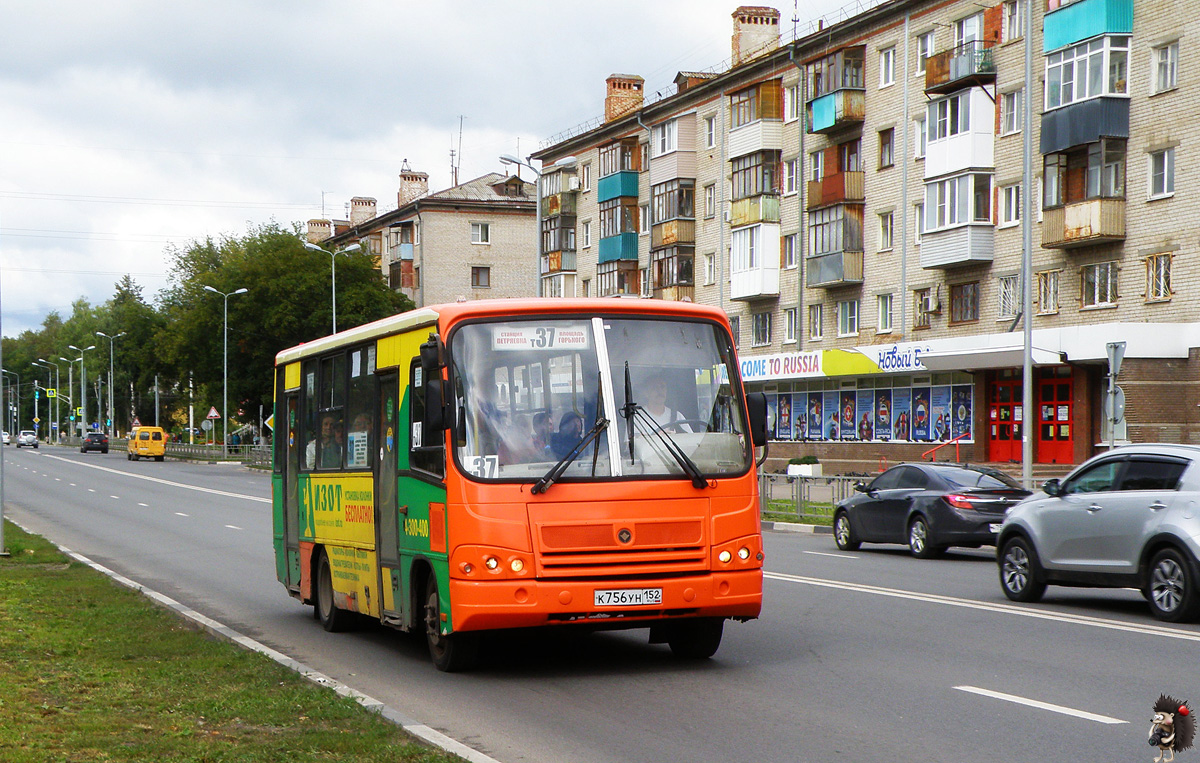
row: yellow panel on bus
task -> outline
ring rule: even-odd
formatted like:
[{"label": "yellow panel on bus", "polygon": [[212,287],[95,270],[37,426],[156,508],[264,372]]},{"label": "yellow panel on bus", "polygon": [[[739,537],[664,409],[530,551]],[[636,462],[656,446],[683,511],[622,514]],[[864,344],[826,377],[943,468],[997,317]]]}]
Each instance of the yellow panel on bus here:
[{"label": "yellow panel on bus", "polygon": [[313,475],[302,482],[299,498],[299,516],[302,539],[314,541],[318,543],[337,544],[373,549],[375,543],[373,478],[369,475]]},{"label": "yellow panel on bus", "polygon": [[298,361],[285,366],[284,371],[284,389],[289,391],[299,389],[301,380],[301,365]]}]

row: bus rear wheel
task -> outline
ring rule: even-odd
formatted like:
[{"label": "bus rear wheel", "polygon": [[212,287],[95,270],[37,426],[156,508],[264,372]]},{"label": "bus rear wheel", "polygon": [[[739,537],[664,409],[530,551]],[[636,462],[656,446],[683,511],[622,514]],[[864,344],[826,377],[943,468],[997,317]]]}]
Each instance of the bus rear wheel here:
[{"label": "bus rear wheel", "polygon": [[724,620],[720,618],[703,618],[672,623],[668,632],[667,643],[673,653],[678,657],[688,659],[706,659],[712,657],[719,648],[723,633]]},{"label": "bus rear wheel", "polygon": [[431,571],[426,585],[423,612],[426,639],[431,658],[438,670],[445,672],[456,672],[468,669],[476,663],[478,656],[478,635],[470,633],[442,634],[441,629],[441,615],[440,600],[436,578]]},{"label": "bus rear wheel", "polygon": [[317,567],[316,594],[314,605],[314,611],[318,620],[326,631],[333,632],[345,631],[351,628],[355,617],[355,613],[338,608],[335,603],[330,563],[326,553],[322,551],[319,556]]}]

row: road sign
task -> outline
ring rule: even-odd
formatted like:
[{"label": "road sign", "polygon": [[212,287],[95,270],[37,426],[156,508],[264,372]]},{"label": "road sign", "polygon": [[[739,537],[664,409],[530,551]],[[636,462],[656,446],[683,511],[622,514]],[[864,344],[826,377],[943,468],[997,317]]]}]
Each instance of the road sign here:
[{"label": "road sign", "polygon": [[55,398],[57,397],[57,390],[54,388],[46,388],[46,395],[48,399]]},{"label": "road sign", "polygon": [[133,420],[132,419],[131,427],[140,427],[141,425],[140,420],[139,418],[135,416]]},{"label": "road sign", "polygon": [[1119,374],[1126,348],[1126,343],[1122,341],[1120,342],[1111,342],[1107,343],[1107,351],[1111,376],[1115,377]]},{"label": "road sign", "polygon": [[274,418],[273,414],[268,416],[264,423],[267,427],[273,430],[274,428]]},{"label": "road sign", "polygon": [[34,423],[40,423],[41,420],[40,417],[34,417],[33,420]]},{"label": "road sign", "polygon": [[211,420],[212,419],[217,419],[222,418],[214,405],[212,408],[211,406],[206,418]]},{"label": "road sign", "polygon": [[83,408],[81,407],[77,407],[75,411],[75,414],[80,417],[84,416],[83,415]]},{"label": "road sign", "polygon": [[1124,390],[1120,387],[1114,387],[1112,396],[1105,396],[1105,412],[1109,420],[1114,423],[1119,422],[1124,418],[1124,413],[1126,401]]},{"label": "road sign", "polygon": [[211,420],[207,420],[201,421],[201,427],[204,431],[208,431],[212,430],[214,425]]}]

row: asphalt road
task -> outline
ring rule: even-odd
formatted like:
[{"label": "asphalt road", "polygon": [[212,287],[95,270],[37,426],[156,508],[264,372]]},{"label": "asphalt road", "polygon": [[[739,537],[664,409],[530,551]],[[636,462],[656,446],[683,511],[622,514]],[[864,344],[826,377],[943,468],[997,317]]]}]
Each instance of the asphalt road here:
[{"label": "asphalt road", "polygon": [[766,596],[761,620],[729,625],[716,658],[699,664],[676,661],[665,646],[647,644],[644,631],[590,635],[555,632],[510,633],[489,642],[486,665],[471,674],[441,674],[430,665],[421,639],[376,627],[348,634],[326,634],[273,578],[268,476],[231,466],[126,461],[123,454],[82,454],[64,449],[6,450],[6,516],[360,690],[503,762],[642,763],[646,761],[800,761],[824,759],[917,761],[1151,760],[1154,752],[1146,743],[1152,701],[1162,692],[1200,700],[1200,625],[1164,626],[1151,618],[1138,592],[1052,588],[1040,605],[1013,605],[1001,595],[991,549],[952,552],[944,560],[916,561],[900,546],[867,546],[855,553],[839,553],[828,535],[767,533]]}]

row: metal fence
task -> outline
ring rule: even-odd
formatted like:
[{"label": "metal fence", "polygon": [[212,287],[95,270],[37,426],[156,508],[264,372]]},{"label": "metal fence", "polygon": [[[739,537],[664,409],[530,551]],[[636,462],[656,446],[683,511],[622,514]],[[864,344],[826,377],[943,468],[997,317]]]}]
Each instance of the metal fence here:
[{"label": "metal fence", "polygon": [[[241,463],[247,466],[270,468],[272,462],[271,445],[230,445],[224,453],[220,444],[191,444],[179,442],[167,442],[165,446],[165,455],[169,457],[213,462],[224,461]],[[128,441],[124,439],[111,439],[109,449],[119,452],[128,450]],[[79,437],[63,438],[60,444],[66,447],[78,448],[83,443]]]},{"label": "metal fence", "polygon": [[857,476],[828,476],[814,477],[780,474],[760,473],[760,512],[764,520],[827,523],[831,522],[834,506],[854,493],[853,485],[864,478]]}]

